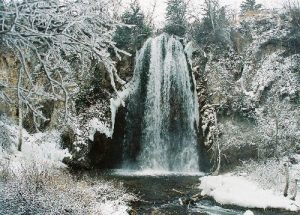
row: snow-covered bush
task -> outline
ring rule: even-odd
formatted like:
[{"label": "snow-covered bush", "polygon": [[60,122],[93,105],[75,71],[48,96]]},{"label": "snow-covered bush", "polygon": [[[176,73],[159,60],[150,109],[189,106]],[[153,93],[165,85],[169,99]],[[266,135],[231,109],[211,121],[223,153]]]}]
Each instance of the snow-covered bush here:
[{"label": "snow-covered bush", "polygon": [[136,197],[128,193],[120,184],[106,181],[96,178],[92,178],[88,176],[77,178],[67,172],[66,167],[62,162],[63,157],[70,156],[67,150],[60,149],[60,134],[56,131],[41,133],[29,134],[23,129],[24,140],[22,152],[17,151],[17,135],[18,129],[16,125],[3,117],[0,121],[1,132],[5,131],[6,136],[10,143],[10,145],[3,147],[0,144],[0,191],[1,201],[0,214],[5,214],[9,215],[18,214],[96,214],[113,215],[127,214],[129,202],[136,199]]},{"label": "snow-covered bush", "polygon": [[236,169],[238,173],[245,174],[247,178],[253,181],[256,181],[262,188],[267,189],[272,189],[277,191],[281,193],[283,193],[283,191],[285,183],[285,173],[283,164],[284,162],[283,161],[279,161],[275,159],[270,159],[267,161],[263,161],[259,162],[255,161],[249,161],[245,162],[240,166]]},{"label": "snow-covered bush", "polygon": [[0,148],[2,151],[3,152],[5,150],[9,150],[11,146],[11,142],[9,130],[6,128],[5,123],[6,119],[0,115]]},{"label": "snow-covered bush", "polygon": [[[9,215],[14,214],[28,213],[33,214],[72,214],[76,215],[85,214],[92,214],[113,215],[128,214],[128,203],[136,199],[134,195],[127,193],[122,185],[115,183],[102,180],[98,178],[92,178],[88,176],[77,178],[65,171],[53,171],[53,169],[46,168],[42,169],[38,168],[38,164],[32,163],[27,163],[22,168],[18,175],[2,184],[0,194],[4,202],[0,209],[0,213]],[[10,207],[12,203],[14,206]]]},{"label": "snow-covered bush", "polygon": [[5,116],[0,119],[0,127],[4,128],[0,132],[1,133],[5,132],[6,138],[6,143],[10,143],[3,146],[0,144],[0,164],[6,164],[9,160],[9,167],[14,174],[18,174],[19,169],[22,169],[22,162],[25,161],[29,163],[32,162],[37,162],[38,167],[44,168],[43,166],[51,168],[56,167],[54,168],[65,166],[61,163],[63,158],[69,156],[68,150],[61,149],[60,144],[60,133],[54,130],[43,133],[30,134],[23,129],[23,138],[24,140],[22,152],[17,151],[18,134],[19,130],[17,126],[13,122],[8,120]]}]

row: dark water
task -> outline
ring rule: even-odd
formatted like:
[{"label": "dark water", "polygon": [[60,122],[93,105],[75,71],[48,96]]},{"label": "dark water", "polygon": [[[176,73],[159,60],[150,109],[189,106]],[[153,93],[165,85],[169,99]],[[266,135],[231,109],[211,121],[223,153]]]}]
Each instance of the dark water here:
[{"label": "dark water", "polygon": [[[186,206],[179,205],[179,198],[185,198],[197,194],[198,190],[196,188],[198,181],[199,177],[195,176],[185,177],[187,176],[126,176],[112,175],[108,177],[122,182],[125,187],[130,191],[138,195],[143,201],[135,203],[132,205],[134,209],[139,214],[147,214],[156,213],[160,212],[164,214],[189,214],[190,209]],[[176,191],[185,193],[181,194]]]},{"label": "dark water", "polygon": [[[142,201],[131,203],[134,210],[133,214],[144,215],[243,215],[248,209],[231,206],[223,206],[219,205],[211,199],[200,200],[193,205],[181,205],[179,199],[186,199],[194,195],[199,193],[198,185],[199,183],[199,176],[183,176],[177,175],[155,176],[141,176],[119,175],[114,173],[110,173],[103,176],[106,180],[115,180],[119,183],[122,183],[129,191],[138,195]],[[256,215],[296,215],[297,213],[269,210],[264,210],[250,209]]]},{"label": "dark water", "polygon": [[[248,209],[231,206],[221,206],[219,205],[211,199],[207,199],[196,202],[194,205],[181,205],[179,199],[185,199],[199,193],[198,186],[200,176],[182,176],[178,175],[156,176],[140,176],[120,175],[113,173],[94,172],[88,173],[91,177],[95,177],[112,181],[118,183],[122,183],[125,188],[130,192],[134,193],[142,200],[138,202],[132,202],[131,206],[133,207],[132,215],[241,215]],[[5,196],[6,194],[3,189],[5,185],[0,182],[0,215],[29,214],[47,214],[47,212],[42,213],[42,208],[32,208],[28,203],[22,201],[18,198]],[[295,215],[300,213],[285,212],[276,210],[259,210],[251,209],[255,215]]]}]

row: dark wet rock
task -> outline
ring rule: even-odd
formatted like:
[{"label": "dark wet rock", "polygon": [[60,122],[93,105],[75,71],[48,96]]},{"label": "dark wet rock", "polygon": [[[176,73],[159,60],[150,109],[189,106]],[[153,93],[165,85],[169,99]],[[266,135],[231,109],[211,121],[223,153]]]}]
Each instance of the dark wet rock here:
[{"label": "dark wet rock", "polygon": [[68,148],[72,156],[64,159],[63,162],[72,167],[77,169],[80,168],[88,169],[92,168],[103,169],[115,168],[121,164],[122,159],[123,143],[125,128],[125,118],[126,108],[120,107],[117,112],[114,127],[114,132],[111,138],[107,136],[108,135],[100,132],[101,131],[96,131],[93,136],[92,140],[87,139],[87,134],[86,132],[85,142],[81,143],[76,142],[76,138],[78,138],[73,130],[70,128],[65,129],[62,135],[62,145],[64,148]]}]

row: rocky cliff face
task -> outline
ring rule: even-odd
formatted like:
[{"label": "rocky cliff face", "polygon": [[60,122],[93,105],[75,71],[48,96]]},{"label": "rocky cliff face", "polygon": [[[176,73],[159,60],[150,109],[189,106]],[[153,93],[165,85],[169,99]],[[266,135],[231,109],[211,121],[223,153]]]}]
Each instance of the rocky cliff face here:
[{"label": "rocky cliff face", "polygon": [[300,107],[299,62],[300,58],[299,54],[293,54],[285,45],[285,39],[290,30],[289,18],[276,12],[269,12],[265,11],[242,17],[232,30],[232,40],[234,45],[232,49],[221,51],[217,49],[205,55],[196,55],[194,66],[198,66],[198,93],[201,106],[201,115],[203,139],[208,149],[212,147],[216,153],[210,155],[216,159],[220,148],[222,164],[226,167],[238,164],[243,160],[273,156],[279,157],[285,155],[290,155],[299,149],[300,133]]},{"label": "rocky cliff face", "polygon": [[[74,100],[75,105],[75,110],[73,110],[73,120],[65,128],[62,134],[62,143],[64,147],[69,148],[73,158],[65,158],[64,162],[73,167],[78,168],[112,168],[117,166],[120,164],[122,157],[122,150],[125,131],[125,116],[126,108],[121,106],[116,107],[112,107],[111,99],[118,97],[112,88],[109,76],[103,65],[98,65],[93,68],[95,76],[90,79],[87,83],[83,84],[80,93]],[[123,56],[123,59],[116,64],[116,65],[120,78],[127,82],[132,78],[134,67],[134,56]],[[118,84],[117,89],[121,91],[123,87],[122,85]]]},{"label": "rocky cliff face", "polygon": [[18,64],[15,57],[10,53],[3,52],[5,53],[1,54],[0,55],[0,97],[2,102],[0,102],[0,114],[5,113],[14,118],[17,114],[14,105],[9,105],[9,102],[5,102],[3,101],[15,100],[16,96],[15,90],[10,89],[6,84],[7,83],[13,86],[17,86],[18,76]]}]

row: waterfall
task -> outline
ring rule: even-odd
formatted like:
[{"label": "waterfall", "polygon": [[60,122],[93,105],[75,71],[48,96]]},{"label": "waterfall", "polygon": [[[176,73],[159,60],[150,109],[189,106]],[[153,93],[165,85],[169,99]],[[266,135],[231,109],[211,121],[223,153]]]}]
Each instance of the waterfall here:
[{"label": "waterfall", "polygon": [[199,171],[199,164],[197,138],[198,114],[198,105],[193,74],[189,69],[187,60],[181,43],[173,37],[166,34],[147,40],[143,47],[137,55],[133,81],[135,88],[134,93],[131,94],[127,102],[128,113],[126,118],[127,124],[124,146],[125,150],[124,154],[125,164],[127,168],[135,168],[141,170],[160,170],[165,171],[188,172]]}]

